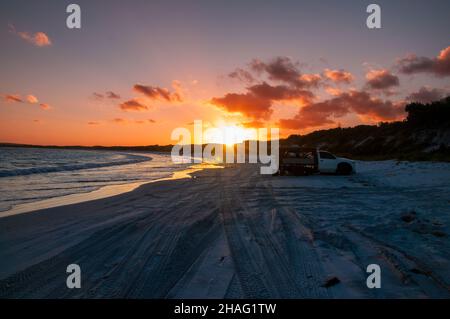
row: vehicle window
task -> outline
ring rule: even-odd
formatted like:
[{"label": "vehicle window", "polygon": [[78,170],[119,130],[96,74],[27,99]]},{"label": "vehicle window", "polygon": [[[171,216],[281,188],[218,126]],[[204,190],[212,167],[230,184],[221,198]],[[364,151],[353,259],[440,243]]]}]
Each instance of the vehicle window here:
[{"label": "vehicle window", "polygon": [[313,158],[313,154],[310,152],[301,152],[300,154],[299,152],[299,157],[303,159],[311,159]]},{"label": "vehicle window", "polygon": [[336,157],[330,153],[329,152],[321,151],[320,152],[320,158],[329,159],[336,159]]},{"label": "vehicle window", "polygon": [[298,155],[294,152],[287,152],[286,157],[291,158],[296,158],[297,156]]}]

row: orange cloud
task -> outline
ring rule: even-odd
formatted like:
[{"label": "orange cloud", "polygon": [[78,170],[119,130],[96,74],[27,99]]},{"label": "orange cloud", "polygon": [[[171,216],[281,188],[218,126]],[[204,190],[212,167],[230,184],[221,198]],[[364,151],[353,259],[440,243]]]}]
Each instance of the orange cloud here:
[{"label": "orange cloud", "polygon": [[31,94],[27,96],[26,99],[28,103],[34,104],[39,102],[37,98],[33,95],[31,95]]},{"label": "orange cloud", "polygon": [[52,43],[50,39],[46,33],[42,32],[37,32],[33,34],[30,33],[25,31],[16,31],[15,27],[11,24],[9,26],[10,32],[19,36],[19,37],[32,44],[39,47],[50,46]]},{"label": "orange cloud", "polygon": [[328,79],[334,82],[339,83],[350,83],[352,82],[354,78],[352,74],[343,70],[337,70],[325,69],[324,72],[324,76]]},{"label": "orange cloud", "polygon": [[322,126],[327,124],[331,124],[335,123],[334,118],[342,117],[352,112],[367,119],[375,121],[390,121],[400,119],[404,114],[403,105],[371,97],[368,92],[360,91],[349,91],[341,94],[331,99],[308,105],[300,109],[298,114],[293,119],[280,119],[279,124],[282,128],[293,129],[297,129]]},{"label": "orange cloud", "polygon": [[342,90],[338,88],[335,88],[328,86],[326,88],[325,86],[325,91],[329,94],[333,96],[337,96],[341,94],[342,94],[343,91]]},{"label": "orange cloud", "polygon": [[86,123],[89,125],[99,125],[100,123],[96,121],[90,121]]},{"label": "orange cloud", "polygon": [[126,124],[127,122],[128,121],[122,118],[116,118],[112,120],[113,123],[120,124]]},{"label": "orange cloud", "polygon": [[307,83],[311,86],[318,86],[322,80],[322,78],[320,74],[303,74],[300,76],[300,80],[306,83]]},{"label": "orange cloud", "polygon": [[124,111],[144,111],[148,109],[148,107],[140,102],[136,99],[131,99],[120,104],[119,107]]},{"label": "orange cloud", "polygon": [[227,93],[224,97],[218,98],[213,98],[211,101],[212,104],[220,107],[230,112],[238,112],[247,116],[257,119],[263,118],[268,119],[272,113],[271,106],[271,99],[262,98],[252,93],[239,94],[235,93]]},{"label": "orange cloud", "polygon": [[41,109],[45,110],[49,110],[51,107],[50,105],[45,103],[41,103],[40,105]]},{"label": "orange cloud", "polygon": [[266,127],[266,124],[264,122],[256,120],[252,121],[242,123],[242,125],[246,128],[262,128]]}]

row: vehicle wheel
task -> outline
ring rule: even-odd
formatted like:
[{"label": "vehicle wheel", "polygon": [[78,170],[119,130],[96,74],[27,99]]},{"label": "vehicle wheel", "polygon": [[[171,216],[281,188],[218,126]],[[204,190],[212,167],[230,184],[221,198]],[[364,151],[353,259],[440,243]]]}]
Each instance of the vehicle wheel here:
[{"label": "vehicle wheel", "polygon": [[342,175],[350,175],[352,171],[352,166],[350,164],[346,163],[339,163],[337,167],[337,174]]}]

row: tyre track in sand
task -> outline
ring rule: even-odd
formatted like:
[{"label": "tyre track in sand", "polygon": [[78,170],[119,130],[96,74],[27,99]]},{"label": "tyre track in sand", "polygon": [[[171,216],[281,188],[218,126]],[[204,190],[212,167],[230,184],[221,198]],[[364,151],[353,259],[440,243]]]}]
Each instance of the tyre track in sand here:
[{"label": "tyre track in sand", "polygon": [[[280,206],[276,201],[270,186],[259,173],[259,169],[256,165],[240,171],[239,179],[245,182],[237,183],[232,181],[236,179],[221,176],[222,197],[221,212],[227,238],[241,288],[244,298],[318,298],[329,297],[326,289],[319,286],[323,279],[320,262],[314,252],[314,248],[307,239],[306,229],[290,211]],[[274,232],[272,228],[273,218],[269,224],[264,222],[275,207],[277,212],[274,218],[282,225],[281,231]],[[265,199],[257,201],[253,207],[247,203],[255,202],[262,195]]]}]

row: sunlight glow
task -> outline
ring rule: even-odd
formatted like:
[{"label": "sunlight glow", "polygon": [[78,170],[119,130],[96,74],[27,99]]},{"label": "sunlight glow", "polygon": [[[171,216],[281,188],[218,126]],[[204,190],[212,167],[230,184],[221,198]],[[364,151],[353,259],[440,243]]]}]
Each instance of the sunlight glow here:
[{"label": "sunlight glow", "polygon": [[234,124],[231,125],[227,124],[221,123],[213,128],[206,130],[204,134],[204,143],[211,143],[224,144],[229,146],[241,143],[246,140],[255,139],[255,131],[251,129],[247,129],[241,126]]}]

